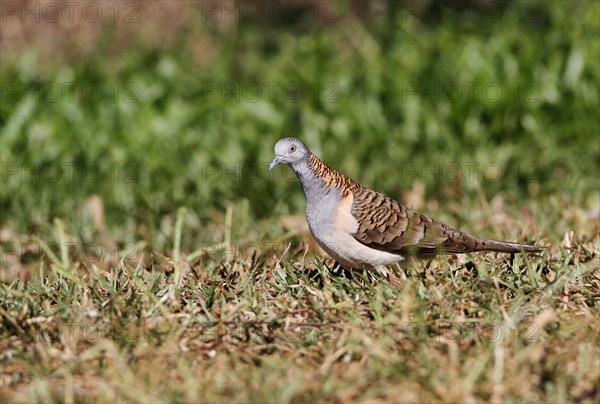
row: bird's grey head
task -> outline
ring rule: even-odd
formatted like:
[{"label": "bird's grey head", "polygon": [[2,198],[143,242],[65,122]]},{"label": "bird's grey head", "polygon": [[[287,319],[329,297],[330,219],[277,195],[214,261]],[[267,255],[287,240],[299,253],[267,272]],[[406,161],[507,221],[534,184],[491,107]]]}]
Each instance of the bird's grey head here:
[{"label": "bird's grey head", "polygon": [[269,166],[269,170],[272,170],[276,165],[281,163],[291,165],[293,167],[298,165],[305,161],[310,156],[310,152],[303,142],[296,138],[283,138],[276,143],[275,148],[275,157]]}]

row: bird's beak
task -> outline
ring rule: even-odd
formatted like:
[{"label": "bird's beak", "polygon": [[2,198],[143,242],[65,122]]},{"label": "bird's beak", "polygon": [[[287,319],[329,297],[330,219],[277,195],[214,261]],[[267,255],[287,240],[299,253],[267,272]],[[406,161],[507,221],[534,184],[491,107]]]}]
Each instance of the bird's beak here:
[{"label": "bird's beak", "polygon": [[270,171],[281,161],[283,157],[281,156],[275,156],[275,157],[271,163],[269,167],[269,171]]}]

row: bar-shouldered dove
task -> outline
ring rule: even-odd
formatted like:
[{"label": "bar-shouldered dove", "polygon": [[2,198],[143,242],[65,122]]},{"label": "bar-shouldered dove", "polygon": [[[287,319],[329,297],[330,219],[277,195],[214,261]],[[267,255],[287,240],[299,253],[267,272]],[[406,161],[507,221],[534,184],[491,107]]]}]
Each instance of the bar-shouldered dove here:
[{"label": "bar-shouldered dove", "polygon": [[498,252],[509,253],[542,251],[545,247],[474,237],[408,208],[378,192],[366,188],[329,166],[317,157],[298,138],[283,138],[275,144],[275,157],[270,165],[269,170],[281,163],[291,166],[301,183],[305,194],[307,222],[314,237],[321,247],[342,266],[348,269],[368,269],[387,274],[386,266],[403,261],[410,257],[431,258],[438,254],[445,254],[480,252]]}]

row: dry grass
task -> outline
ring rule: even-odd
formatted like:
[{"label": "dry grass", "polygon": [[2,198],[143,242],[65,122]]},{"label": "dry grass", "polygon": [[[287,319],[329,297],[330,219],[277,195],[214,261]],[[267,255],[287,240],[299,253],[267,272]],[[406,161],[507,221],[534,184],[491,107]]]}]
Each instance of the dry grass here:
[{"label": "dry grass", "polygon": [[[562,246],[553,246],[541,257],[516,256],[512,264],[507,256],[490,254],[474,258],[475,267],[454,258],[433,260],[428,266],[416,265],[408,270],[406,280],[380,278],[358,273],[349,278],[332,276],[299,245],[286,242],[256,255],[249,250],[231,257],[219,251],[184,254],[177,247],[167,256],[156,253],[122,257],[118,262],[47,249],[39,264],[29,267],[30,279],[1,285],[2,317],[2,395],[9,401],[184,401],[188,402],[311,401],[461,402],[466,401],[496,401],[597,402],[600,376],[599,318],[600,278],[598,241],[581,243],[566,236]],[[172,237],[180,238],[184,215],[181,211]],[[57,221],[57,240],[69,240]]]},{"label": "dry grass", "polygon": [[[62,20],[56,24],[2,14],[0,42],[3,101],[0,105],[2,180],[0,191],[0,395],[6,402],[159,402],[598,402],[600,398],[600,252],[599,143],[590,141],[598,132],[598,41],[600,9],[597,2],[495,2],[456,2],[456,6],[502,4],[510,6],[494,24],[483,14],[462,14],[465,19],[427,17],[410,8],[443,2],[408,2],[404,9],[395,2],[370,2],[377,18],[360,20],[346,10],[368,3],[350,1],[336,24],[315,24],[313,19],[232,24],[201,20],[201,1],[133,1],[139,23],[113,22],[112,2],[98,2],[105,18],[98,23]],[[348,278],[330,276],[306,229],[301,190],[292,176],[229,177],[232,169],[262,167],[272,159],[272,146],[281,133],[302,136],[320,156],[357,180],[449,224],[485,237],[543,244],[549,249],[541,256],[484,255],[442,258],[412,266],[389,279],[358,273]],[[293,104],[282,94],[256,103],[208,95],[206,84],[265,84],[297,83],[306,96]],[[500,85],[505,95],[492,101],[479,92],[473,97],[406,96],[406,83],[428,89],[466,82]],[[510,174],[491,180],[481,173],[458,181],[427,175],[427,169],[465,163],[492,164]],[[103,90],[104,97],[91,101],[80,92],[49,101],[36,90],[69,81]],[[49,163],[74,168],[75,175],[59,181],[35,180],[30,172]],[[138,89],[133,103],[112,97],[117,83]],[[137,170],[133,182],[115,180],[111,168],[131,165]],[[88,166],[102,167],[107,175],[90,182],[78,175]],[[30,7],[67,2],[2,2]],[[423,174],[406,178],[404,167],[422,167]],[[535,88],[534,101],[511,91]],[[325,88],[335,83],[337,100],[330,103]]]}]

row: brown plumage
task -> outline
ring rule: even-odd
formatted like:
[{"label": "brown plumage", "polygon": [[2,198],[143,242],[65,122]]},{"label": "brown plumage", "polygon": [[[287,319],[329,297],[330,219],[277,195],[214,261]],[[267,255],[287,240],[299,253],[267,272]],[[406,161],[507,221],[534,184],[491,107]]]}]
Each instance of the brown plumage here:
[{"label": "brown plumage", "polygon": [[428,257],[443,253],[496,252],[514,253],[523,251],[528,252],[541,252],[544,247],[519,244],[510,242],[498,241],[475,237],[438,222],[418,212],[405,207],[394,200],[370,189],[362,187],[352,191],[354,198],[351,212],[359,224],[359,228],[353,236],[360,242],[368,247],[389,252],[393,251],[406,255],[415,255],[421,257]]},{"label": "brown plumage", "polygon": [[309,153],[309,160],[310,166],[315,174],[319,176],[323,181],[325,186],[333,188],[338,187],[343,190],[343,195],[345,195],[349,192],[358,189],[363,188],[360,184],[334,169],[321,160],[312,153]]},{"label": "brown plumage", "polygon": [[316,240],[326,252],[348,269],[359,268],[374,269],[384,272],[387,265],[404,260],[411,256],[429,258],[441,253],[500,252],[510,253],[523,252],[541,252],[544,247],[481,238],[469,235],[408,208],[378,192],[368,189],[329,166],[317,157],[297,138],[284,138],[275,145],[276,156],[270,167],[282,162],[290,165],[302,183],[306,199],[306,210],[309,227]]}]

